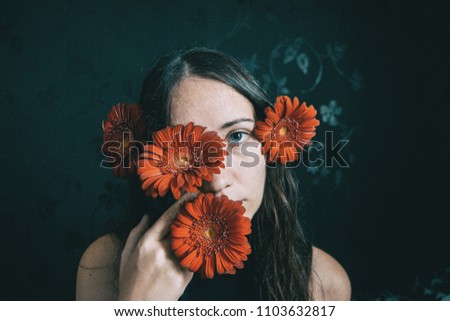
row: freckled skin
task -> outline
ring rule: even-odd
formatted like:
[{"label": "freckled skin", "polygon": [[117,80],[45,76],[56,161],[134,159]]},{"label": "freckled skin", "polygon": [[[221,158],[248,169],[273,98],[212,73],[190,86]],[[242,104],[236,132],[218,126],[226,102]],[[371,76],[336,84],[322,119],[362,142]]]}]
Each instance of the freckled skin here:
[{"label": "freckled skin", "polygon": [[[219,136],[227,142],[227,149],[229,153],[225,161],[226,167],[222,169],[220,174],[214,174],[212,182],[205,182],[202,191],[214,193],[216,197],[224,194],[233,200],[242,200],[247,213],[243,214],[251,219],[260,206],[263,198],[266,173],[265,159],[261,152],[261,144],[251,134],[254,128],[254,122],[242,121],[228,128],[220,129],[226,123],[238,119],[254,119],[254,109],[250,101],[226,84],[213,80],[196,77],[188,77],[183,80],[173,89],[170,110],[170,125],[180,124],[185,125],[191,121],[195,124],[203,126],[210,130],[218,132]],[[240,131],[247,133],[243,142],[240,146],[232,145],[232,134]],[[253,166],[241,166],[245,163],[253,163]],[[246,154],[241,147],[246,144]]]}]

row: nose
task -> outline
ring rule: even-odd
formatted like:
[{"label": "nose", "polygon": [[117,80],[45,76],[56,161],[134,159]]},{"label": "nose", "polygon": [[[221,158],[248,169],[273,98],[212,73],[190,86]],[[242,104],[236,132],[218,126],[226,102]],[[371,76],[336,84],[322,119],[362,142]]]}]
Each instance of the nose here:
[{"label": "nose", "polygon": [[226,166],[225,168],[221,168],[220,174],[213,174],[212,180],[208,182],[204,180],[202,188],[205,193],[213,193],[216,197],[220,196],[225,195],[226,191],[232,184],[232,168]]}]

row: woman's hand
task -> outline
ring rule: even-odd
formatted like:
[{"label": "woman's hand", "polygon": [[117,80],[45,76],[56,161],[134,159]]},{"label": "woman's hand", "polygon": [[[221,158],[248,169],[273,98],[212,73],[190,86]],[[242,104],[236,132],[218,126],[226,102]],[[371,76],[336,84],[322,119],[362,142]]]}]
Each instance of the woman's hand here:
[{"label": "woman's hand", "polygon": [[199,193],[186,193],[165,212],[155,223],[151,228],[148,228],[149,224],[149,216],[145,215],[141,221],[130,233],[123,250],[121,257],[119,281],[119,300],[177,300],[183,293],[192,278],[193,273],[186,269],[181,267],[175,256],[173,255],[170,243],[170,225],[178,213],[181,203],[196,197]]}]

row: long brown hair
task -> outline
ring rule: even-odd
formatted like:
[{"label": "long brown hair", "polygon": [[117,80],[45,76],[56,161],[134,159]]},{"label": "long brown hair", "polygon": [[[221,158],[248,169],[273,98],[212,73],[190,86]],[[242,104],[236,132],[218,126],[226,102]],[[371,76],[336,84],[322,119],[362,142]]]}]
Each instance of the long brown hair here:
[{"label": "long brown hair", "polygon": [[[262,204],[253,218],[251,241],[255,263],[253,268],[255,281],[259,286],[259,295],[262,300],[310,300],[309,282],[311,271],[312,248],[303,231],[298,215],[298,207],[299,191],[297,181],[290,169],[283,166],[277,166],[273,168],[268,167],[263,200]],[[140,98],[140,102],[144,109],[149,120],[149,133],[167,126],[169,119],[169,111],[171,100],[171,91],[184,77],[193,76],[217,80],[230,86],[243,95],[253,104],[257,118],[264,117],[263,109],[271,104],[266,94],[254,79],[237,60],[220,52],[204,48],[186,50],[173,52],[161,57],[150,71],[143,84]],[[137,180],[132,183],[133,188],[132,211],[142,213],[149,201],[145,202]],[[160,212],[173,200],[161,199],[158,207]],[[122,233],[121,237],[124,241],[126,235]]]}]

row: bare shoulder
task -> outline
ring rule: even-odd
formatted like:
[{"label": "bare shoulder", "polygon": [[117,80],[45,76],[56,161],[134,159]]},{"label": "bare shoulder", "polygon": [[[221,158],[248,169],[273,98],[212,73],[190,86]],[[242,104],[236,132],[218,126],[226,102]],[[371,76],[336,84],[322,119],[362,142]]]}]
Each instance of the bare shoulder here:
[{"label": "bare shoulder", "polygon": [[330,255],[316,247],[313,247],[312,269],[310,285],[312,292],[313,300],[329,300],[333,301],[346,300],[350,300],[351,296],[351,286],[349,278],[343,267]]},{"label": "bare shoulder", "polygon": [[115,300],[117,295],[115,286],[117,281],[117,261],[121,251],[121,247],[119,239],[113,234],[107,234],[97,239],[89,246],[81,257],[77,272],[76,295],[76,300]]}]

